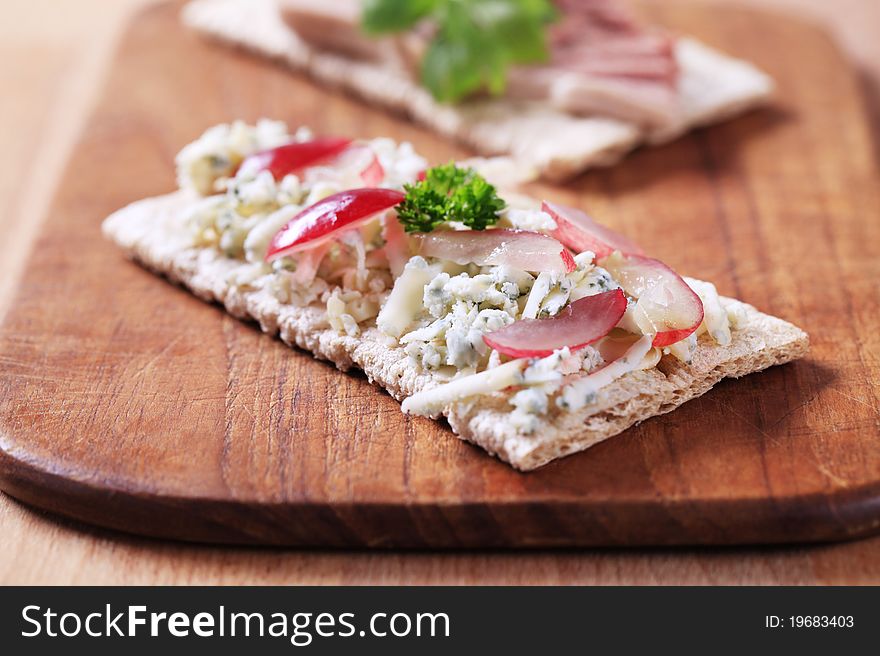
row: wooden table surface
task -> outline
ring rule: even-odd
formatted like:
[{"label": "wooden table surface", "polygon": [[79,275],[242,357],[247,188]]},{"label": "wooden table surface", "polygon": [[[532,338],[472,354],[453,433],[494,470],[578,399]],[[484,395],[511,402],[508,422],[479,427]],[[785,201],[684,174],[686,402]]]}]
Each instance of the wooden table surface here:
[{"label": "wooden table surface", "polygon": [[[0,494],[0,584],[285,584],[373,584],[542,584],[788,584],[880,582],[880,537],[847,544],[781,548],[477,553],[382,553],[233,549],[174,544],[120,536],[43,516]],[[44,215],[71,148],[93,102],[120,30],[131,11],[151,0],[79,0],[75,4],[53,0],[15,0],[0,7],[0,84],[16,93],[5,95],[0,107],[0,146],[6,155],[0,162],[0,228],[5,236],[0,247],[0,313],[8,300],[36,229]],[[872,0],[727,0],[764,7],[777,6],[788,12],[825,21],[861,69],[877,133],[880,137],[880,3]]]}]

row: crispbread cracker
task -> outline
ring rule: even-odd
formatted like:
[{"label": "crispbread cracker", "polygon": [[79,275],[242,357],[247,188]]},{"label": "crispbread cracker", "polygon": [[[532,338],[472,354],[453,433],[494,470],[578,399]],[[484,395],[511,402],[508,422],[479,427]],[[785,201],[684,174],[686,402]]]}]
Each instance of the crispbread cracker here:
[{"label": "crispbread cracker", "polygon": [[[504,417],[512,410],[504,392],[446,406],[443,411],[455,433],[521,470],[530,470],[558,458],[587,448],[647,418],[670,411],[682,403],[706,392],[722,377],[737,377],[800,357],[808,350],[808,336],[795,326],[733,299],[722,298],[723,305],[739,304],[744,319],[732,333],[732,343],[720,347],[703,335],[691,364],[686,365],[666,355],[656,369],[631,372],[602,389],[595,404],[573,413],[553,407],[534,435],[519,435]],[[305,307],[283,304],[267,291],[249,291],[230,282],[248,263],[226,257],[214,249],[188,247],[183,225],[185,210],[197,198],[189,192],[179,191],[168,195],[139,201],[113,214],[104,222],[103,231],[140,263],[182,284],[203,299],[222,303],[232,315],[257,321],[265,332],[279,335],[284,342],[311,351],[316,357],[331,361],[342,371],[357,366],[398,400],[441,382],[435,374],[418,371],[401,348],[389,346],[386,338],[374,326],[355,337],[340,334],[328,327],[324,304],[318,302]]]},{"label": "crispbread cracker", "polygon": [[524,166],[535,167],[544,178],[561,181],[589,168],[612,165],[641,143],[659,144],[675,138],[693,127],[718,121],[765,102],[773,92],[773,80],[747,62],[729,57],[689,38],[678,39],[676,50],[681,72],[679,85],[684,110],[681,122],[650,133],[631,123],[604,117],[577,117],[536,102],[515,102],[507,99],[474,101],[458,106],[440,104],[401,70],[312,49],[282,22],[275,0],[193,0],[184,8],[183,19],[187,25],[211,37],[276,59],[291,67],[305,71],[323,83],[344,88],[370,102],[405,114],[443,135],[464,144],[484,155],[510,155]]}]

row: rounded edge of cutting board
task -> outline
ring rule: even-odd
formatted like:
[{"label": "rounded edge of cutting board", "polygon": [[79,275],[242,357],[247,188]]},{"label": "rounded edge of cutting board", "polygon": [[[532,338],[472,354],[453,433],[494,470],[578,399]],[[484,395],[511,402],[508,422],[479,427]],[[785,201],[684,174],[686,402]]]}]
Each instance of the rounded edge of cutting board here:
[{"label": "rounded edge of cutting board", "polygon": [[[521,499],[489,505],[463,502],[455,504],[432,503],[384,505],[372,502],[357,505],[300,501],[278,504],[164,495],[102,480],[99,473],[64,469],[64,462],[42,469],[38,459],[16,445],[8,450],[0,443],[0,487],[24,503],[91,524],[145,536],[215,543],[345,547],[430,547],[455,548],[676,545],[691,544],[742,544],[841,540],[869,535],[880,531],[880,480],[845,487],[829,485],[828,492],[800,495],[718,499],[671,497],[634,503],[616,502],[613,509],[569,500],[554,501],[555,507],[549,510],[539,501]],[[5,444],[26,443],[21,427],[10,424],[16,439],[2,440]],[[741,124],[706,132],[705,141],[720,133],[744,129]],[[560,514],[570,514],[567,533],[559,533]],[[69,200],[76,183],[68,181],[65,198]],[[716,175],[721,167],[705,151]],[[143,14],[145,17],[165,15],[166,9]],[[160,138],[153,138],[150,145],[166,145]],[[437,518],[435,531],[424,527]],[[624,530],[624,525],[640,531],[634,535]],[[21,404],[34,403],[22,393]],[[692,508],[702,503],[695,518]],[[623,166],[615,171],[625,175]]]},{"label": "rounded edge of cutting board", "polygon": [[[683,499],[659,504],[648,502],[618,503],[611,525],[600,504],[569,501],[555,504],[551,512],[536,502],[513,502],[490,508],[478,503],[441,503],[397,504],[293,501],[280,503],[243,500],[172,496],[91,480],[83,480],[70,472],[46,470],[0,446],[0,486],[6,494],[29,506],[98,527],[144,537],[199,543],[302,547],[405,549],[565,548],[611,546],[739,545],[824,542],[850,540],[880,533],[880,483],[839,489],[829,493],[775,498],[771,514],[764,499]],[[524,536],[522,526],[540,526],[540,532]],[[697,507],[700,521],[691,523]],[[679,531],[670,530],[670,523],[679,525]]]}]

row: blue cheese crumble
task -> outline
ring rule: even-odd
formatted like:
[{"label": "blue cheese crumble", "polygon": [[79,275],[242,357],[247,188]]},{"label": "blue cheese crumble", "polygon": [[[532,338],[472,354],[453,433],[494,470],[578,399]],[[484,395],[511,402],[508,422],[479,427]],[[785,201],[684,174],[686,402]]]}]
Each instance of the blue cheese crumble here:
[{"label": "blue cheese crumble", "polygon": [[280,121],[261,119],[253,126],[241,121],[236,121],[230,124],[222,124],[209,128],[196,140],[184,147],[176,157],[178,186],[182,189],[191,189],[202,195],[208,195],[220,190],[217,183],[230,176],[246,157],[260,151],[276,147],[292,141],[303,141],[311,138],[311,133],[306,129],[301,129],[292,136],[288,131],[286,124]]},{"label": "blue cheese crumble", "polygon": [[[376,158],[385,174],[375,185],[398,190],[428,165],[408,144],[382,138],[359,143],[336,161],[310,167],[276,180],[271,173],[245,162],[250,155],[288,143],[312,139],[306,127],[291,132],[283,122],[260,120],[254,126],[239,122],[215,126],[181,151],[176,160],[179,187],[198,195],[184,218],[188,235],[195,247],[210,247],[247,264],[235,273],[234,286],[267,291],[281,302],[299,306],[323,303],[329,328],[352,338],[375,325],[391,344],[399,344],[415,366],[451,381],[406,399],[403,409],[421,414],[438,414],[444,405],[485,394],[503,394],[510,404],[509,422],[522,434],[534,434],[551,412],[579,409],[596,402],[602,388],[623,375],[655,366],[663,353],[690,363],[703,333],[721,347],[731,342],[731,332],[742,320],[742,309],[735,304],[723,305],[713,284],[684,278],[703,303],[704,320],[692,335],[664,349],[654,348],[638,314],[636,299],[627,298],[627,309],[613,334],[573,353],[566,347],[546,357],[510,359],[486,345],[484,336],[520,320],[554,317],[576,300],[620,288],[607,269],[596,265],[594,252],[574,255],[575,269],[569,273],[528,272],[505,266],[462,265],[413,255],[407,236],[390,213],[396,232],[377,220],[320,246],[267,263],[263,261],[272,237],[302,209],[344,189],[363,186],[364,163]],[[552,233],[558,223],[531,200],[505,194],[510,205],[501,212],[496,227]],[[628,349],[623,355],[608,346],[621,339]],[[465,228],[451,219],[442,225],[449,230]]]},{"label": "blue cheese crumble", "polygon": [[438,272],[423,288],[418,328],[403,335],[400,340],[409,356],[423,368],[433,370],[447,365],[459,370],[475,370],[486,364],[490,350],[483,340],[484,335],[514,322],[520,313],[519,299],[535,282],[530,274],[505,266],[484,267],[472,275],[466,271],[453,275],[446,271]]}]

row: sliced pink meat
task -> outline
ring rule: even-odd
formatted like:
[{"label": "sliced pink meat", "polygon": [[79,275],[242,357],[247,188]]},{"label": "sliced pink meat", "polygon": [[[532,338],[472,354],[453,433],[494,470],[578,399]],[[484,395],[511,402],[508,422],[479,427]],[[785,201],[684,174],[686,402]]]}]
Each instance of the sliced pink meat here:
[{"label": "sliced pink meat", "polygon": [[279,0],[279,11],[286,24],[294,30],[299,37],[317,49],[333,52],[357,59],[365,59],[379,61],[385,60],[395,49],[390,38],[374,38],[364,34],[360,27],[361,0]]},{"label": "sliced pink meat", "polygon": [[666,85],[657,81],[636,79],[630,76],[612,76],[562,72],[557,76],[549,94],[552,105],[571,114],[608,116],[642,125],[661,127],[676,122],[681,111],[677,92]]},{"label": "sliced pink meat", "polygon": [[[678,68],[674,52],[674,40],[664,33],[646,28],[631,14],[620,0],[554,0],[563,17],[549,28],[550,61],[543,65],[514,67],[509,73],[507,94],[514,99],[545,100],[563,112],[584,116],[607,116],[654,128],[678,123],[681,113],[677,88]],[[281,15],[298,36],[317,49],[330,51],[355,59],[366,59],[405,71],[417,77],[421,59],[433,35],[434,26],[426,21],[404,34],[380,38],[367,37],[359,27],[362,0],[279,0]]]},{"label": "sliced pink meat", "polygon": [[551,62],[540,66],[523,66],[511,71],[509,93],[515,98],[536,100],[547,99],[557,108],[572,114],[608,116],[653,127],[664,126],[676,122],[681,114],[677,88],[678,68],[674,52],[674,40],[667,35],[644,28],[616,0],[557,0],[557,5],[564,17],[550,28]]}]

